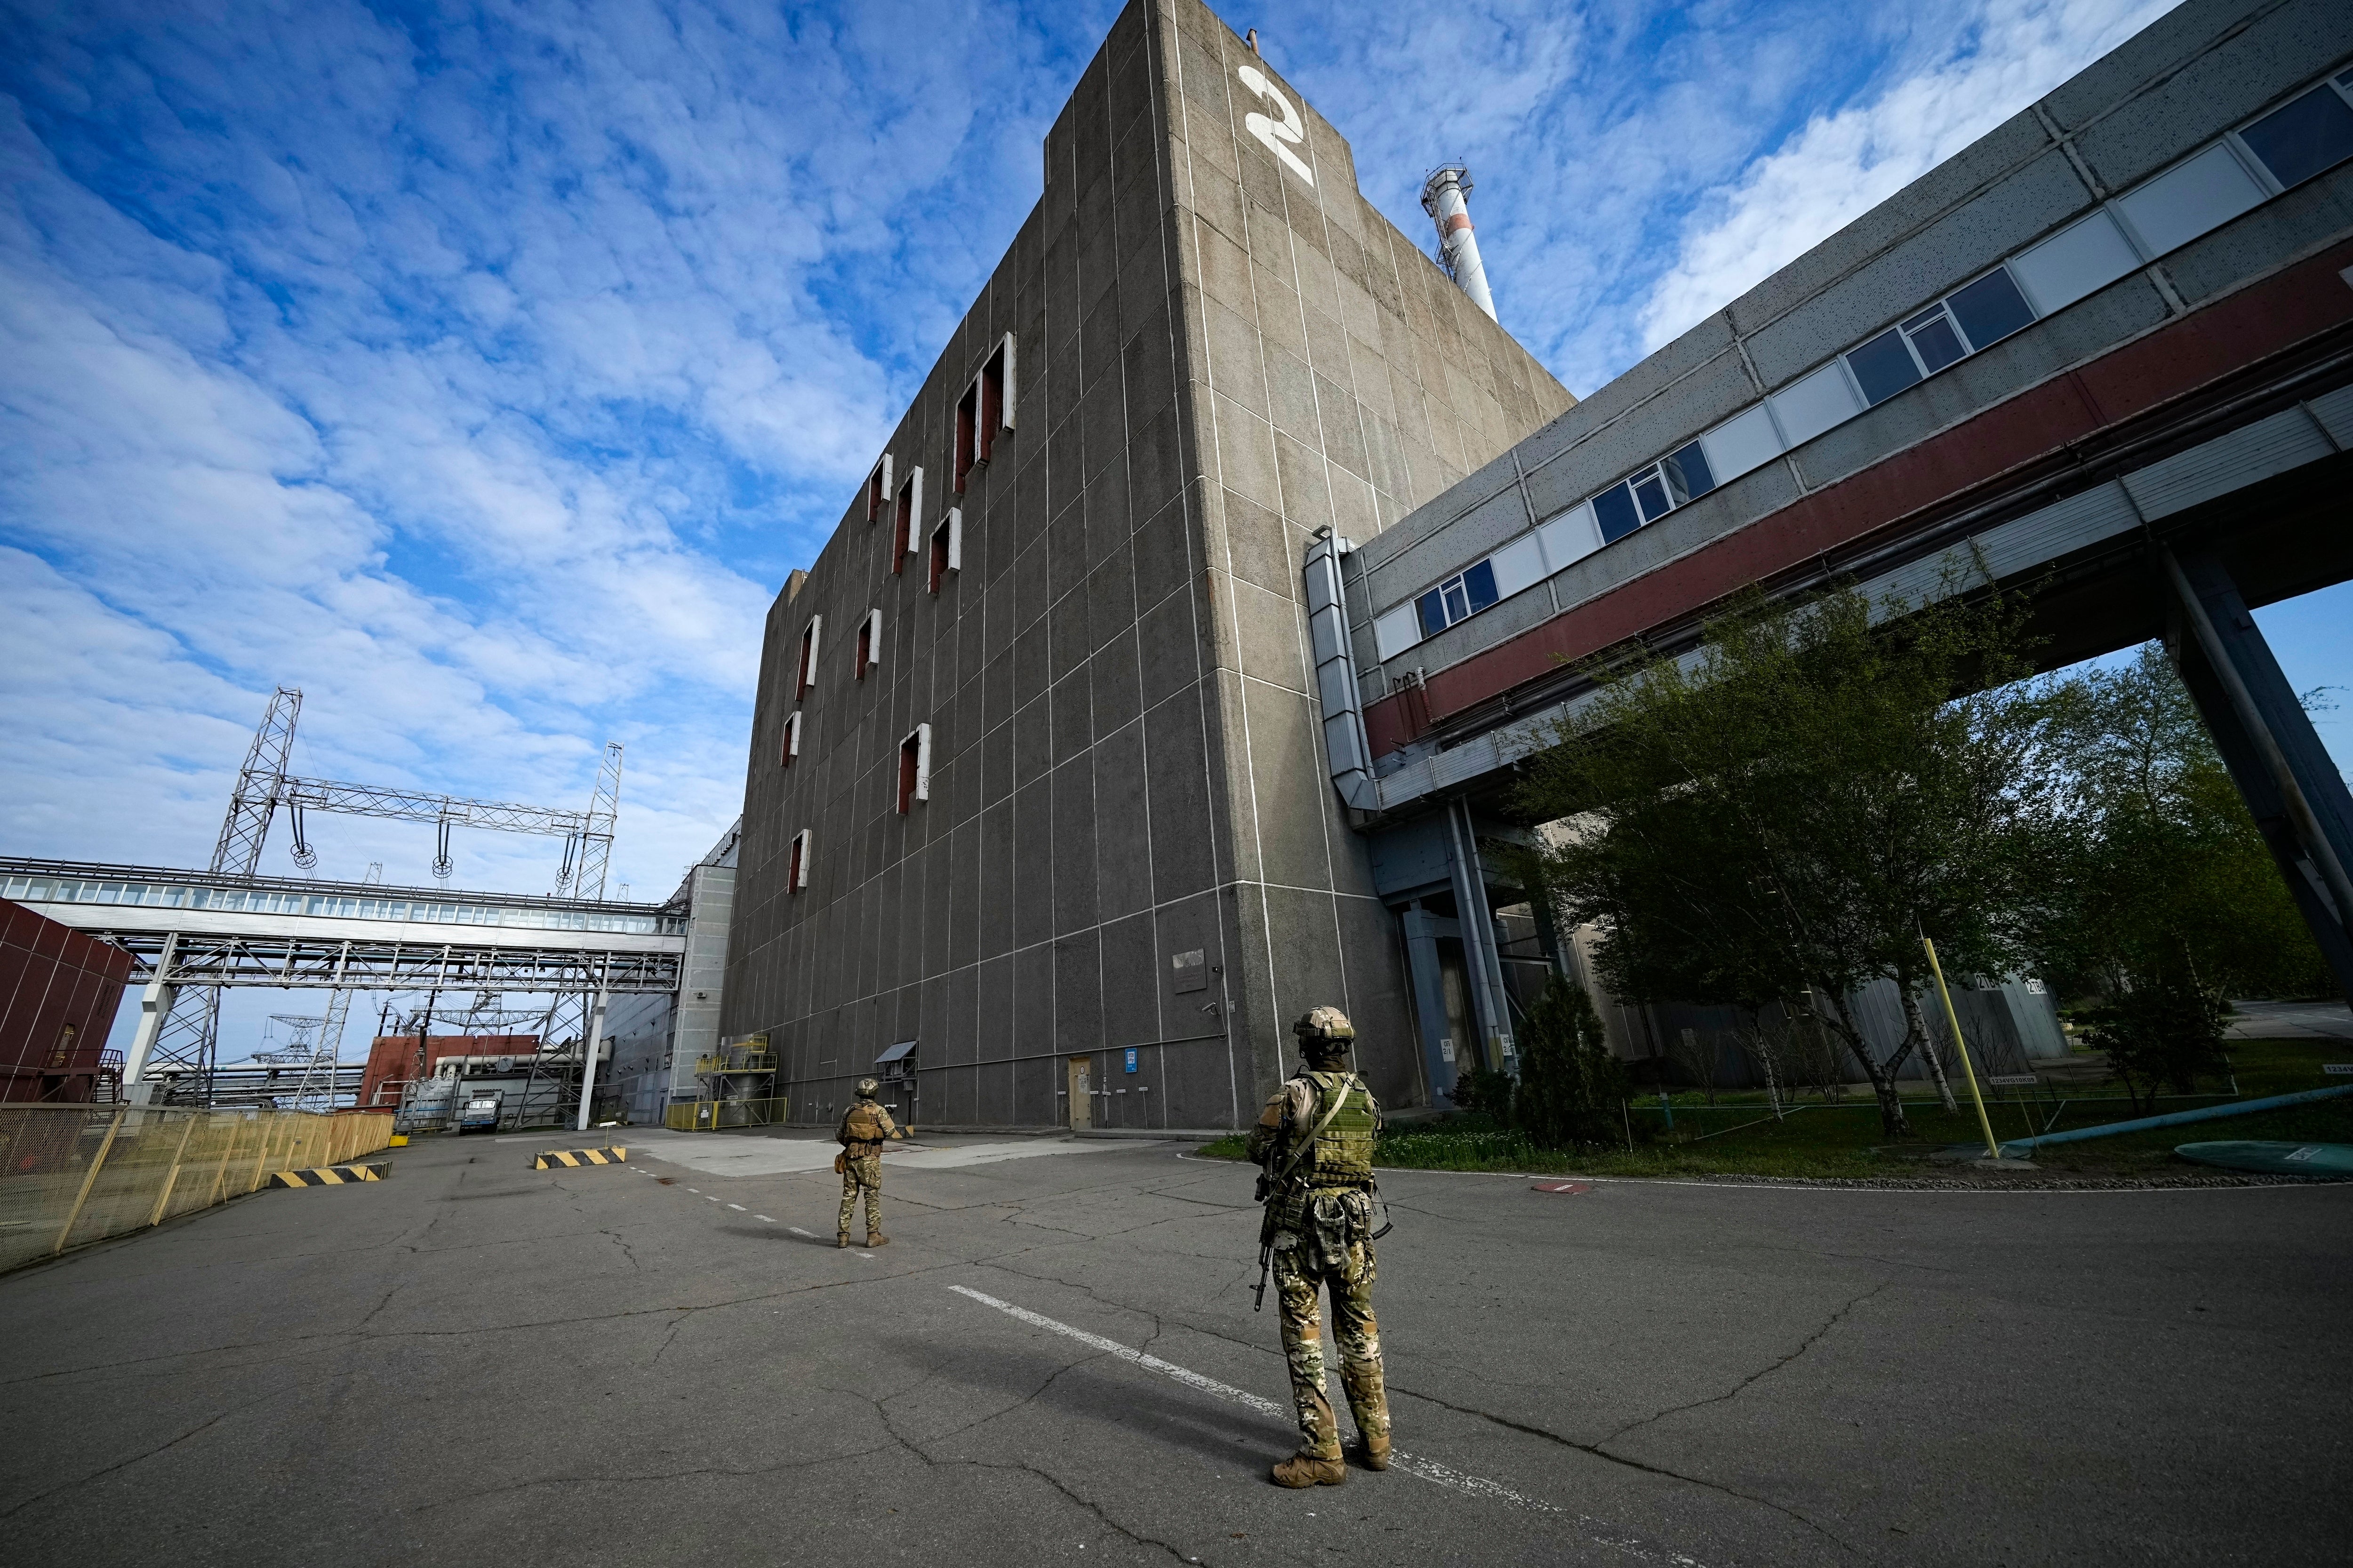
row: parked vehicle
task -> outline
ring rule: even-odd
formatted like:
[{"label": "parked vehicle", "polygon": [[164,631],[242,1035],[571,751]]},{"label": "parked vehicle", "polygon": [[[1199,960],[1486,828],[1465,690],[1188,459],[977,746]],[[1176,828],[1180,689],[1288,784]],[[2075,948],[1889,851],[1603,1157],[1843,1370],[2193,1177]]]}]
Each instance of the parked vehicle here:
[{"label": "parked vehicle", "polygon": [[498,1093],[470,1095],[466,1100],[458,1129],[460,1134],[478,1130],[496,1130],[500,1123],[504,1095]]}]

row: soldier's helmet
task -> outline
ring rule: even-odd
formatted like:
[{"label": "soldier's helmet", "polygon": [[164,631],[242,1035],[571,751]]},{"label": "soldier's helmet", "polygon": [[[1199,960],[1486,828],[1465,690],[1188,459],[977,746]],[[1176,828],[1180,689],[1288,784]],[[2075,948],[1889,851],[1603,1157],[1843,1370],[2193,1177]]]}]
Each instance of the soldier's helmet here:
[{"label": "soldier's helmet", "polygon": [[876,1098],[879,1093],[880,1084],[875,1079],[869,1077],[858,1080],[854,1091],[857,1098],[863,1100],[871,1100]]},{"label": "soldier's helmet", "polygon": [[1347,1016],[1335,1006],[1317,1006],[1301,1017],[1293,1026],[1303,1050],[1332,1049],[1354,1039],[1356,1031]]}]

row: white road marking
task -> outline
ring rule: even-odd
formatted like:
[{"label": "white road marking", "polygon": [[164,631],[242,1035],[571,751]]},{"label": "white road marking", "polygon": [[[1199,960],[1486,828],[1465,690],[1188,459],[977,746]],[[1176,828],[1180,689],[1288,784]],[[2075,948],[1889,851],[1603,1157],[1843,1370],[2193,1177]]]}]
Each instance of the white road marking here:
[{"label": "white road marking", "polygon": [[787,1229],[794,1234],[807,1237],[815,1238],[814,1234],[796,1226],[787,1226]]},{"label": "white road marking", "polygon": [[737,1204],[731,1203],[725,1205],[733,1210],[739,1212],[748,1212],[744,1205]]},{"label": "white road marking", "polygon": [[776,1223],[772,1217],[767,1215],[755,1214],[753,1217],[765,1223]]},{"label": "white road marking", "polygon": [[[965,1286],[950,1285],[949,1289],[1032,1325],[1065,1336],[1199,1391],[1242,1405],[1291,1425],[1296,1414],[1271,1401],[1107,1338],[1098,1336]],[[1392,1450],[1391,1468],[1449,1489],[1536,1512],[1562,1513],[1556,1506],[1514,1491],[1486,1479],[1466,1474],[1439,1462]],[[1694,1558],[1613,1533],[1614,1527],[1600,1520],[1577,1516],[1590,1541],[1643,1561],[1661,1561],[1683,1568],[1703,1568]]]},{"label": "white road marking", "polygon": [[721,1201],[718,1197],[711,1195],[706,1195],[706,1201],[717,1203]]},{"label": "white road marking", "polygon": [[685,1191],[697,1195],[701,1195],[698,1189],[693,1189],[690,1188]]}]

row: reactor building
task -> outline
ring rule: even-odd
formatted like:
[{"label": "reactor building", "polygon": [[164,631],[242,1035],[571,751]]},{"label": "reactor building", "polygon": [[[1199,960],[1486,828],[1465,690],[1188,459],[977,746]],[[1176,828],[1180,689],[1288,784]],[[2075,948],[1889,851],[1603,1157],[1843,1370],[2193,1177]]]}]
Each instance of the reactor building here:
[{"label": "reactor building", "polygon": [[1375,890],[1370,845],[1330,781],[1317,643],[1348,636],[1333,608],[1314,616],[1300,566],[1317,539],[1370,540],[1568,410],[1575,399],[1492,318],[1456,166],[1431,180],[1444,268],[1360,195],[1347,141],[1199,0],[1134,0],[1119,17],[1044,142],[1044,192],[807,573],[796,573],[767,614],[727,953],[722,1037],[765,1037],[794,1121],[831,1121],[861,1075],[882,1077],[903,1114],[928,1125],[1219,1128],[1245,1122],[1283,1073],[1290,1019],[1328,1003],[1356,1018],[1360,1068],[1388,1103],[1430,1102],[1399,921]]}]

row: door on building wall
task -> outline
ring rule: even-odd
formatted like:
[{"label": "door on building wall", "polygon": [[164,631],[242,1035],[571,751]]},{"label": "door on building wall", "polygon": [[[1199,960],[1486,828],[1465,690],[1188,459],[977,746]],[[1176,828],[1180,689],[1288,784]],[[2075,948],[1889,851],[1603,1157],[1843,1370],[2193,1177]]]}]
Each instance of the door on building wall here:
[{"label": "door on building wall", "polygon": [[1068,1060],[1068,1100],[1070,1126],[1075,1131],[1088,1129],[1093,1124],[1092,1115],[1093,1090],[1092,1057],[1075,1057]]}]

